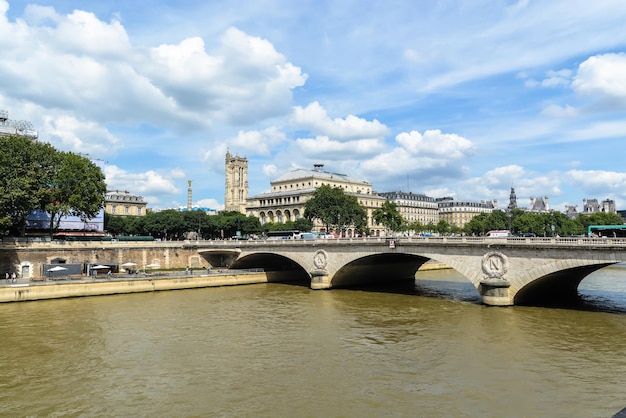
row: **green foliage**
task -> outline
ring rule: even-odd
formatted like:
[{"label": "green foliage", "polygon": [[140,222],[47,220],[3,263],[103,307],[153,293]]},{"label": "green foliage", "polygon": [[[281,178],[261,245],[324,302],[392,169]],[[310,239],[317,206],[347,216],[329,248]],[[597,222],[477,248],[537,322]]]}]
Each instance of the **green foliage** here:
[{"label": "green foliage", "polygon": [[209,215],[202,211],[179,211],[171,209],[157,212],[149,212],[144,216],[133,216],[105,215],[105,228],[111,235],[144,235],[166,240],[182,240],[187,238],[189,232],[195,232],[203,239],[212,239],[229,238],[236,235],[239,230],[242,236],[247,236],[261,233],[262,229],[258,218],[245,216],[238,212],[221,212],[216,215]]},{"label": "green foliage", "polygon": [[367,225],[367,218],[365,209],[358,203],[358,199],[354,196],[345,194],[342,188],[336,188],[326,185],[322,185],[315,190],[313,197],[306,202],[305,206],[304,217],[310,220],[319,220],[325,227],[327,232],[333,229],[341,231],[352,225],[358,230],[363,231]]},{"label": "green foliage", "polygon": [[450,224],[446,221],[442,219],[437,224],[435,228],[436,232],[440,234],[448,234],[452,232],[452,229]]},{"label": "green foliage", "polygon": [[593,225],[623,225],[623,221],[620,215],[616,213],[597,212],[589,215],[580,215],[577,219],[583,228],[586,233],[588,226]]},{"label": "green foliage", "polygon": [[487,226],[487,223],[490,215],[486,213],[480,213],[465,224],[464,231],[467,234],[480,236],[483,235],[490,230]]},{"label": "green foliage", "polygon": [[106,189],[105,178],[100,168],[87,158],[70,152],[57,152],[55,160],[55,167],[49,180],[46,201],[44,208],[51,217],[50,234],[56,231],[62,218],[69,215],[78,217],[83,220],[95,217],[104,206]]},{"label": "green foliage", "polygon": [[60,152],[50,145],[20,136],[0,136],[0,232],[5,233],[9,232],[18,235],[25,235],[25,217],[36,209],[48,210],[53,217],[50,232],[52,234],[56,225],[62,215],[74,215],[84,219],[94,217],[104,205],[104,195],[106,188],[101,170],[88,159],[73,153]]},{"label": "green foliage", "polygon": [[464,229],[465,233],[477,235],[482,235],[490,230],[499,229],[510,229],[513,234],[533,233],[538,236],[568,236],[585,234],[589,225],[620,225],[624,223],[618,214],[601,212],[588,215],[580,215],[574,219],[570,219],[563,213],[556,211],[548,213],[533,213],[515,210],[509,214],[499,211],[495,211],[491,214],[479,214],[467,223]]},{"label": "green foliage", "polygon": [[397,209],[397,204],[389,201],[384,201],[381,207],[376,209],[372,214],[373,219],[379,224],[382,224],[388,231],[388,233],[402,230],[404,224],[404,220],[402,216]]},{"label": "green foliage", "polygon": [[411,231],[415,231],[413,232],[420,233],[426,231],[426,226],[420,222],[418,221],[414,221],[406,225],[406,230]]},{"label": "green foliage", "polygon": [[314,225],[312,221],[303,217],[297,219],[293,222],[294,230],[298,230],[302,232],[309,232],[312,230]]}]

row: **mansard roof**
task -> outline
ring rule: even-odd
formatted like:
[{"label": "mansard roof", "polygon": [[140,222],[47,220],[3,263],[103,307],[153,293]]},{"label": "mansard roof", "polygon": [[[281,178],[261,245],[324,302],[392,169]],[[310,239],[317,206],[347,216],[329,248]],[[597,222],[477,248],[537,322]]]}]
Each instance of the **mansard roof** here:
[{"label": "mansard roof", "polygon": [[107,191],[105,197],[105,201],[112,203],[125,203],[146,204],[142,196],[135,195],[131,195],[128,191],[120,191],[116,190],[114,191]]},{"label": "mansard roof", "polygon": [[272,183],[290,182],[291,181],[303,179],[314,178],[330,181],[341,181],[349,183],[358,183],[371,186],[371,183],[359,179],[353,178],[344,174],[329,172],[321,169],[322,166],[318,166],[321,167],[313,170],[309,169],[298,168],[290,171],[275,179]]}]

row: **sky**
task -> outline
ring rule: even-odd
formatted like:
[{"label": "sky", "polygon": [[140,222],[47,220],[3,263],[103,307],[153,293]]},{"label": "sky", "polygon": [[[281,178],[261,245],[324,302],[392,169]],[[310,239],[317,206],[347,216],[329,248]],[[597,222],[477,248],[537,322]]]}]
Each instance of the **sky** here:
[{"label": "sky", "polygon": [[39,132],[39,140],[93,159],[104,169],[108,190],[125,190],[144,197],[151,209],[174,208],[187,205],[187,181],[192,180],[193,204],[223,210],[226,151],[249,159],[249,196],[269,191],[271,181],[294,168],[311,168],[318,162],[327,170],[370,182],[376,192],[403,191],[470,201],[496,200],[502,210],[508,205],[510,189],[514,186],[519,207],[529,207],[531,197],[548,197],[550,208],[563,211],[571,204],[582,210],[583,199],[614,200],[618,210],[626,208],[626,5],[623,0],[385,0],[246,0],[135,0],[0,0],[0,109],[8,110],[10,119],[30,121]]}]

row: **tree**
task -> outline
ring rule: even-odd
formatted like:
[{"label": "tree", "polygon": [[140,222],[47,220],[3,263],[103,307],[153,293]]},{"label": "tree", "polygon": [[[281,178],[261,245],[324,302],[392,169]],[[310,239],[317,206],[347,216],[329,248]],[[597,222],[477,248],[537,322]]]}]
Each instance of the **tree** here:
[{"label": "tree", "polygon": [[26,218],[32,211],[43,208],[47,202],[49,188],[57,161],[57,152],[51,145],[35,141],[22,136],[0,136],[0,233],[12,233],[18,235],[25,235]]},{"label": "tree", "polygon": [[489,214],[485,213],[480,213],[464,225],[464,230],[467,234],[480,236],[485,234],[489,230],[487,226],[487,222],[488,220]]},{"label": "tree", "polygon": [[623,221],[620,215],[616,213],[597,212],[592,214],[588,215],[581,214],[577,219],[583,227],[585,232],[590,225],[622,225]]},{"label": "tree", "polygon": [[379,224],[382,224],[388,230],[388,234],[395,231],[399,231],[402,227],[404,223],[404,219],[397,209],[397,203],[386,201],[382,203],[381,207],[376,209],[372,214],[373,219]]},{"label": "tree", "polygon": [[527,212],[517,216],[512,220],[511,227],[512,232],[517,233],[533,233],[537,235],[543,235],[545,227],[543,223],[541,218],[536,214]]},{"label": "tree", "polygon": [[309,232],[313,229],[313,225],[314,226],[312,221],[303,217],[300,217],[293,222],[294,229],[303,232]]},{"label": "tree", "polygon": [[415,232],[417,233],[421,233],[425,231],[426,229],[425,225],[424,225],[419,221],[414,221],[410,223],[406,226],[406,230]]},{"label": "tree", "polygon": [[354,196],[345,194],[343,189],[326,185],[322,185],[316,189],[311,199],[308,200],[305,205],[304,218],[311,220],[318,220],[325,226],[327,233],[333,228],[342,232],[347,226],[354,226],[362,229],[366,222],[366,213],[364,208],[358,203],[358,199]]},{"label": "tree", "polygon": [[446,221],[442,219],[436,224],[435,230],[440,234],[448,234],[451,232],[451,228],[450,224]]},{"label": "tree", "polygon": [[77,216],[83,221],[95,217],[104,206],[106,189],[105,178],[100,168],[87,158],[71,152],[57,152],[54,159],[54,167],[47,183],[46,202],[42,207],[50,216],[50,232],[51,236],[58,228],[61,219],[66,216]]}]

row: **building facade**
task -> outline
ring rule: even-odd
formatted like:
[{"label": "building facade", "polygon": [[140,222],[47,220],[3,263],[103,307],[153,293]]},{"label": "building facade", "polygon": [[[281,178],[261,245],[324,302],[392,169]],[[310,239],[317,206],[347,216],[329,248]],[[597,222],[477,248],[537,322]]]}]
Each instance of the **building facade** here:
[{"label": "building facade", "polygon": [[378,195],[385,198],[389,201],[396,204],[398,211],[406,222],[412,223],[417,222],[425,226],[430,223],[437,224],[440,218],[438,203],[435,198],[430,197],[423,194],[415,194],[408,192],[395,191],[380,193]]},{"label": "building facade", "polygon": [[440,219],[445,221],[449,224],[463,229],[469,221],[480,214],[485,213],[490,214],[497,206],[497,201],[482,201],[478,202],[474,201],[456,201],[451,198],[442,198],[438,200],[439,215]]},{"label": "building facade", "polygon": [[610,199],[606,199],[600,204],[597,199],[583,199],[583,214],[587,214],[587,215],[599,212],[612,213],[616,213],[616,209],[614,201]]},{"label": "building facade", "polygon": [[[355,196],[360,204],[365,208],[367,217],[367,225],[370,229],[372,235],[378,236],[384,233],[384,226],[375,223],[372,216],[374,210],[380,208],[386,199],[373,191],[371,183],[349,177],[343,174],[329,172],[324,170],[322,164],[316,164],[313,170],[307,169],[295,169],[283,175],[270,183],[272,191],[247,198],[246,215],[258,217],[262,225],[269,222],[276,223],[283,223],[296,220],[303,216],[306,202],[312,197],[316,189],[323,185],[341,188],[346,194]],[[336,231],[326,231],[323,225],[317,223],[313,226],[315,231],[324,232],[338,232]],[[349,228],[345,231],[341,231],[344,236],[355,236],[354,228]]]},{"label": "building facade", "polygon": [[227,151],[225,159],[225,200],[224,198],[225,211],[234,211],[246,214],[246,209],[248,193],[248,160],[244,157],[234,156]]},{"label": "building facade", "polygon": [[105,212],[112,215],[129,216],[145,216],[147,209],[147,202],[143,200],[142,196],[131,195],[128,191],[120,191],[117,190],[113,191],[107,191],[105,197]]}]

